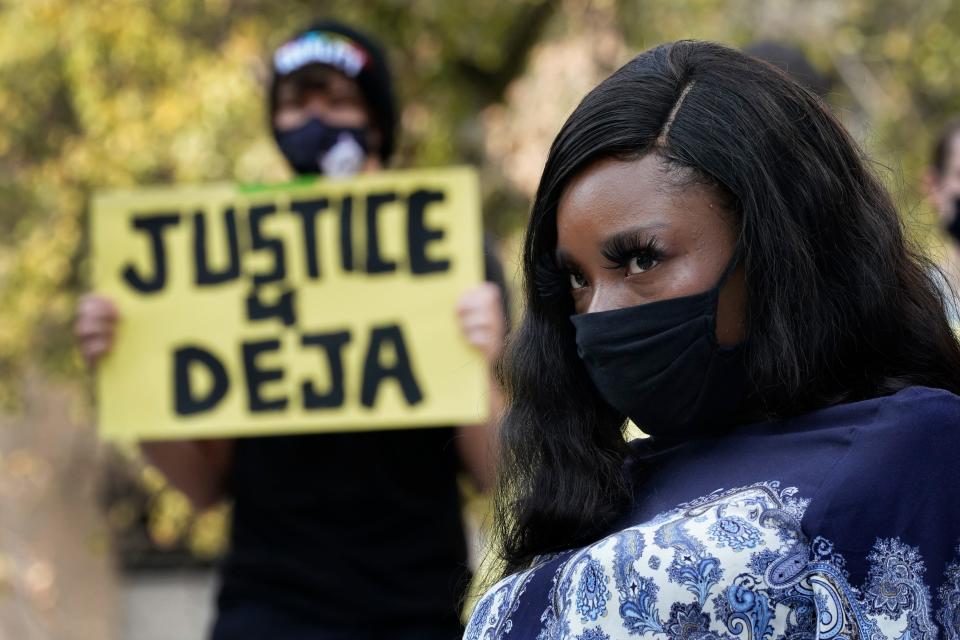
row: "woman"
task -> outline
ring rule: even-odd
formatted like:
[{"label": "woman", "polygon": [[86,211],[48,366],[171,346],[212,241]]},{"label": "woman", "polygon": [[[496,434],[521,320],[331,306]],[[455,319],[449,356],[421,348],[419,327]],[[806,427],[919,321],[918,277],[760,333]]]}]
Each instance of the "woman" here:
[{"label": "woman", "polygon": [[[920,638],[960,638],[960,470],[960,348],[945,319],[945,305],[922,257],[909,247],[890,196],[869,170],[863,154],[818,98],[766,64],[714,43],[680,42],[655,48],[635,58],[585,97],[552,145],[532,213],[523,256],[528,311],[505,368],[511,403],[503,428],[503,459],[497,518],[506,576],[478,602],[465,638],[599,639],[635,637],[682,639]],[[624,443],[624,418],[630,418],[652,438]]]}]

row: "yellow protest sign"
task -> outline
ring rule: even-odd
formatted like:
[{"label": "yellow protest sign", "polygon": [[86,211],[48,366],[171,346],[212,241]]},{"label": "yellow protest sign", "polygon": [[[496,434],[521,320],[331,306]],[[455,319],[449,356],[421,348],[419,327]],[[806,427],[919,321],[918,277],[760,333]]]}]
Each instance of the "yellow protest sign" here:
[{"label": "yellow protest sign", "polygon": [[466,424],[486,418],[486,376],[481,357],[462,338],[454,310],[461,293],[482,281],[482,240],[477,177],[469,168],[439,170],[388,172],[346,180],[319,180],[272,187],[244,188],[229,184],[116,191],[95,196],[91,216],[95,291],[113,299],[121,316],[113,349],[98,370],[99,429],[108,438],[172,439]]}]

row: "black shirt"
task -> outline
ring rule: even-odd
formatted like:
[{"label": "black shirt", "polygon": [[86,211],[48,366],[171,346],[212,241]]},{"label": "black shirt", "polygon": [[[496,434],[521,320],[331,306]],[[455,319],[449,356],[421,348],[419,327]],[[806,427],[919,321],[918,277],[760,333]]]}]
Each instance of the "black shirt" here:
[{"label": "black shirt", "polygon": [[319,627],[338,628],[374,627],[391,628],[428,621],[457,623],[459,599],[467,577],[466,552],[456,477],[459,462],[451,428],[240,439],[236,443],[232,489],[235,500],[231,551],[223,569],[223,585],[219,600],[222,615],[248,604],[269,605]]},{"label": "black shirt", "polygon": [[[217,640],[325,638],[398,637],[406,630],[411,638],[453,637],[460,629],[459,615],[462,593],[470,580],[457,479],[460,463],[452,427],[238,439],[235,446],[230,491],[234,499],[231,548],[223,566],[218,619],[214,635]],[[498,284],[507,302],[503,271],[488,237],[485,241],[485,279]]]}]

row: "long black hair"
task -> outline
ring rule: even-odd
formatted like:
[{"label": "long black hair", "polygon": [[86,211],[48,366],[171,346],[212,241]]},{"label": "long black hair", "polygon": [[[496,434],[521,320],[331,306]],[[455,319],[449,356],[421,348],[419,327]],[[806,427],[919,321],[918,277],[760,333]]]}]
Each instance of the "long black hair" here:
[{"label": "long black hair", "polygon": [[659,46],[634,58],[588,94],[565,123],[551,147],[532,210],[523,253],[527,313],[506,355],[501,375],[510,401],[501,431],[502,456],[495,519],[506,573],[527,566],[534,556],[594,541],[630,503],[633,493],[622,469],[627,451],[623,436],[624,418],[600,399],[576,353],[570,295],[546,295],[538,284],[555,253],[557,203],[570,179],[600,158],[631,160],[652,152],[718,190],[728,203],[738,229],[738,249],[746,278],[748,339],[746,354],[753,408],[761,416],[774,420],[836,404],[890,394],[910,385],[926,385],[960,393],[960,348],[946,318],[945,299],[936,283],[932,265],[908,242],[891,197],[871,171],[867,158],[819,98],[771,66],[713,42],[684,41]]}]

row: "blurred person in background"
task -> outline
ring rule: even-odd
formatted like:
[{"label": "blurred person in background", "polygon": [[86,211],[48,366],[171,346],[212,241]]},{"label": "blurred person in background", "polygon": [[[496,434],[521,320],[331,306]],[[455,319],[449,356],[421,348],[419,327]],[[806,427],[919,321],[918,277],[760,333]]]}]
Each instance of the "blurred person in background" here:
[{"label": "blurred person in background", "polygon": [[803,51],[797,46],[772,40],[761,40],[744,47],[743,52],[748,55],[773,65],[788,74],[794,81],[812,91],[825,100],[832,86],[831,80],[814,66]]},{"label": "blurred person in background", "polygon": [[[233,500],[231,547],[223,565],[213,640],[405,638],[449,640],[462,634],[458,608],[469,577],[457,474],[464,468],[481,488],[490,482],[494,424],[500,408],[500,392],[490,377],[491,418],[488,425],[215,440],[141,443],[142,452],[201,510],[228,498]],[[280,150],[298,175],[346,176],[380,170],[388,164],[396,143],[396,103],[384,52],[372,39],[340,23],[319,22],[281,46],[273,56],[273,76],[268,96],[272,130]],[[464,294],[457,310],[464,337],[483,353],[491,369],[501,350],[507,328],[503,273],[489,246],[485,252],[488,282]],[[79,302],[76,336],[81,351],[91,369],[110,350],[120,314],[109,299],[91,294]]]},{"label": "blurred person in background", "polygon": [[[925,188],[928,200],[937,212],[939,224],[947,233],[948,238],[945,245],[943,259],[940,265],[945,281],[945,288],[955,292],[960,290],[960,214],[960,152],[960,119],[955,119],[946,125],[942,130],[934,145],[929,167],[925,176]],[[955,326],[960,322],[956,303],[952,308],[952,319]]]}]

